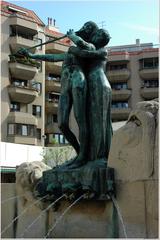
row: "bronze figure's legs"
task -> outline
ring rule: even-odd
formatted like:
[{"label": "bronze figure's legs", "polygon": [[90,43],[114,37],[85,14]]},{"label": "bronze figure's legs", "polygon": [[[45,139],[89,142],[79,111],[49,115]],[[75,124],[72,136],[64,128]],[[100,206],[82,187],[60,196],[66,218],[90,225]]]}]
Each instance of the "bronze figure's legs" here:
[{"label": "bronze figure's legs", "polygon": [[67,140],[73,147],[77,153],[78,155],[80,150],[79,144],[75,136],[71,130],[70,131],[69,124],[69,116],[71,111],[72,103],[72,97],[68,94],[70,93],[65,93],[67,94],[61,94],[59,101],[58,114],[58,124],[60,129]]},{"label": "bronze figure's legs", "polygon": [[87,132],[87,128],[86,109],[86,80],[82,78],[77,87],[73,86],[72,90],[73,102],[74,113],[79,129],[79,134],[80,150],[79,154],[72,165],[71,164],[71,168],[75,168],[80,166],[84,164],[86,162],[87,152],[87,145],[88,141]]}]

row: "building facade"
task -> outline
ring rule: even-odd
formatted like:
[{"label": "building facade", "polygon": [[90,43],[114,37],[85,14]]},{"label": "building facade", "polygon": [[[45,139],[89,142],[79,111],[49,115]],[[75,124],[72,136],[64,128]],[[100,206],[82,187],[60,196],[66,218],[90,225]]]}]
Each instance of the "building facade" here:
[{"label": "building facade", "polygon": [[140,44],[140,39],[136,39],[136,44],[120,46],[112,47],[108,48],[109,55],[108,59],[107,70],[106,72],[112,88],[112,120],[113,122],[125,120],[128,118],[130,112],[135,106],[137,102],[142,101],[151,100],[158,97],[158,88],[159,84],[158,79],[158,49],[153,47],[153,43]]},{"label": "building facade", "polygon": [[[8,142],[33,145],[42,145],[51,146],[56,143],[63,144],[67,144],[66,140],[58,128],[57,117],[58,101],[60,93],[60,76],[62,63],[39,62],[26,59],[18,58],[14,55],[20,47],[28,48],[40,43],[63,36],[55,25],[55,20],[49,18],[47,27],[34,12],[20,7],[10,3],[2,1],[1,14],[1,68],[2,72],[1,79],[1,142]],[[150,100],[158,97],[158,49],[153,47],[152,43],[141,44],[137,39],[136,44],[112,47],[108,47],[108,63],[106,67],[106,73],[112,88],[112,118],[113,122],[125,121],[128,117],[129,113],[138,101]],[[50,53],[62,53],[66,52],[71,44],[70,40],[65,38],[59,41],[31,49],[33,53],[41,54]],[[70,128],[78,135],[78,128],[72,112],[70,119]]]}]

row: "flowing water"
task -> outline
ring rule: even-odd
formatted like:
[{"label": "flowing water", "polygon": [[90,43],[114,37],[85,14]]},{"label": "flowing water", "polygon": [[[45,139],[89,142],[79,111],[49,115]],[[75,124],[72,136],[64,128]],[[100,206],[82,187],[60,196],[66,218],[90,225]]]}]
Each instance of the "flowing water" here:
[{"label": "flowing water", "polygon": [[65,196],[65,194],[63,195],[57,199],[52,203],[45,209],[41,212],[39,216],[27,227],[23,233],[23,234],[20,235],[20,238],[24,237],[25,233],[31,228],[36,221],[40,218],[43,213],[47,211],[53,206],[60,200]]},{"label": "flowing water", "polygon": [[2,201],[1,200],[1,204],[2,204],[9,201],[13,199],[19,198],[24,196],[26,194],[21,195],[12,197],[11,197]]},{"label": "flowing water", "polygon": [[30,208],[34,205],[39,202],[43,199],[47,197],[49,195],[45,195],[45,196],[37,200],[32,204],[30,205],[21,212],[17,217],[12,220],[10,224],[7,224],[9,225],[5,227],[1,233],[1,235],[10,227],[11,227],[14,222],[20,217]]},{"label": "flowing water", "polygon": [[85,194],[82,195],[77,199],[68,207],[67,207],[63,213],[61,215],[56,221],[54,225],[52,226],[54,227],[51,227],[45,237],[46,238],[48,238],[52,230],[53,231],[54,230],[56,226],[65,214],[69,211],[72,206],[73,206],[84,197]]},{"label": "flowing water", "polygon": [[124,235],[125,238],[127,238],[126,228],[125,227],[122,215],[118,204],[116,200],[112,195],[111,198],[115,207],[117,210],[118,215],[121,222]]}]

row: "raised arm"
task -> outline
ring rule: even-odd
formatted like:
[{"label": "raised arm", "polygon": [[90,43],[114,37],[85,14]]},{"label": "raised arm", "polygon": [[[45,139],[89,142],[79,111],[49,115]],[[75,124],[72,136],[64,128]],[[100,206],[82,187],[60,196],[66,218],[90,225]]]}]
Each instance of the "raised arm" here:
[{"label": "raised arm", "polygon": [[73,30],[69,30],[67,33],[68,38],[73,41],[74,44],[80,48],[87,50],[95,50],[95,46],[91,43],[85,41],[80,37],[75,34]]},{"label": "raised arm", "polygon": [[69,53],[71,53],[78,57],[85,58],[89,58],[102,59],[106,60],[107,58],[107,50],[105,48],[101,48],[101,49],[91,51],[79,49],[80,48],[76,47],[73,46],[69,48]]},{"label": "raised arm", "polygon": [[17,52],[20,54],[28,57],[34,59],[45,61],[51,62],[55,62],[64,61],[64,60],[66,57],[67,53],[55,54],[34,54],[30,53],[27,49],[23,48],[24,49],[21,49]]}]

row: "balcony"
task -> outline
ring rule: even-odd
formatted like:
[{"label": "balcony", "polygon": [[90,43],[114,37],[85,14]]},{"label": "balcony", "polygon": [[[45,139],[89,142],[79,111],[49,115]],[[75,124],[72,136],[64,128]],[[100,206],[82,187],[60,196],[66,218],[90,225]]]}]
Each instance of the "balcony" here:
[{"label": "balcony", "polygon": [[10,15],[9,21],[9,25],[13,27],[11,28],[15,28],[18,32],[25,33],[27,32],[29,36],[30,35],[36,35],[38,33],[37,28],[37,24],[34,22],[23,19],[18,17],[19,16],[14,15]]},{"label": "balcony", "polygon": [[143,49],[143,50],[141,53],[140,51],[139,58],[140,59],[154,58],[158,57],[158,48],[151,48],[147,49]]},{"label": "balcony", "polygon": [[31,65],[27,64],[21,63],[17,61],[10,61],[9,64],[9,69],[12,76],[12,78],[26,80],[32,80],[35,76],[35,75],[38,71],[37,67],[30,64]]},{"label": "balcony", "polygon": [[116,121],[121,120],[127,120],[131,110],[131,108],[112,108],[111,110],[111,114],[112,120],[118,120]]},{"label": "balcony", "polygon": [[61,86],[60,81],[52,80],[46,80],[45,83],[46,83],[45,86],[46,92],[50,91],[51,93],[51,91],[60,92]]},{"label": "balcony", "polygon": [[56,100],[46,100],[45,104],[45,108],[47,113],[57,114],[58,108],[58,101]]},{"label": "balcony", "polygon": [[38,98],[38,91],[32,88],[27,87],[17,86],[12,85],[8,87],[8,91],[11,101],[23,103],[28,104],[32,102],[36,99],[37,96]]},{"label": "balcony", "polygon": [[53,123],[51,124],[46,124],[45,131],[46,134],[59,133],[60,133],[60,129],[58,127],[58,123]]},{"label": "balcony", "polygon": [[33,116],[33,115],[29,113],[19,112],[10,112],[8,116],[8,123],[15,123],[28,124],[37,126],[38,124],[37,118]]},{"label": "balcony", "polygon": [[130,56],[128,52],[126,51],[120,52],[116,51],[118,52],[109,52],[108,59],[109,62],[120,62],[129,61],[130,60]]},{"label": "balcony", "polygon": [[21,144],[32,145],[37,145],[37,138],[33,137],[27,137],[14,135],[12,136],[7,136],[7,141],[11,143]]},{"label": "balcony", "polygon": [[130,70],[126,69],[121,69],[123,70],[108,70],[107,75],[109,81],[113,83],[123,82],[127,82],[127,81],[130,77],[131,73],[130,75]]},{"label": "balcony", "polygon": [[[33,46],[37,43],[33,40],[29,39],[19,36],[10,36],[9,40],[9,44],[13,53],[15,53],[21,48],[28,48]],[[34,53],[36,48],[34,48],[29,51],[33,53]]]},{"label": "balcony", "polygon": [[113,101],[117,101],[121,100],[124,101],[128,100],[131,95],[131,90],[127,89],[121,89],[119,90],[112,90],[112,99]]},{"label": "balcony", "polygon": [[68,51],[68,46],[55,42],[47,44],[45,49],[46,51],[46,53],[63,53]]},{"label": "balcony", "polygon": [[141,95],[144,99],[149,100],[156,98],[158,98],[158,87],[154,87],[150,88],[142,88],[140,92],[141,92]]},{"label": "balcony", "polygon": [[144,68],[139,70],[139,74],[141,78],[147,80],[154,79],[158,79],[158,68]]},{"label": "balcony", "polygon": [[60,75],[62,66],[62,62],[54,62],[56,63],[52,62],[45,62],[46,70],[47,72],[57,74],[55,75]]}]

